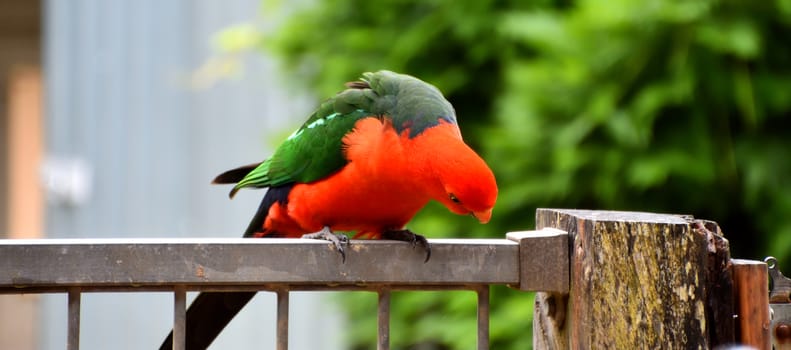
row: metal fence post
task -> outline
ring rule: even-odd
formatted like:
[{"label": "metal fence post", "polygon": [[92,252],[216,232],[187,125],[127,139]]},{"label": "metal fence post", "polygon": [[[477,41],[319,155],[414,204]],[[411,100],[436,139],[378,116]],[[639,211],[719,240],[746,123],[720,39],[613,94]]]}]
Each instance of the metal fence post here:
[{"label": "metal fence post", "polygon": [[67,346],[67,350],[79,350],[80,324],[81,293],[80,288],[74,287],[76,288],[70,288],[68,292],[68,317]]},{"label": "metal fence post", "polygon": [[277,299],[277,328],[276,332],[277,350],[288,350],[289,322],[289,291],[284,289],[276,291]]},{"label": "metal fence post", "polygon": [[477,342],[478,340],[477,349],[480,350],[489,350],[489,332],[490,300],[489,295],[490,289],[490,285],[483,285],[476,288],[478,302],[477,313]]},{"label": "metal fence post", "polygon": [[186,343],[185,345],[186,338],[186,287],[182,285],[178,285],[174,287],[174,316],[173,339],[172,346],[173,350],[186,350]]},{"label": "metal fence post", "polygon": [[389,350],[390,340],[390,307],[391,291],[388,289],[383,289],[378,292],[378,338],[377,350]]}]

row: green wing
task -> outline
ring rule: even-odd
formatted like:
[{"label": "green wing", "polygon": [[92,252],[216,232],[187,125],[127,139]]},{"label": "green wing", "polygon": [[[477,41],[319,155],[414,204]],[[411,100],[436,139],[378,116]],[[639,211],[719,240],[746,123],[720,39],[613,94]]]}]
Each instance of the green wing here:
[{"label": "green wing", "polygon": [[232,188],[231,197],[240,189],[246,187],[273,187],[295,182],[304,183],[312,182],[323,178],[341,169],[347,162],[343,154],[342,141],[344,136],[351,131],[358,120],[372,115],[372,113],[350,104],[344,99],[339,99],[343,94],[326,102],[296,131],[279,146],[273,155],[250,172]]},{"label": "green wing", "polygon": [[[348,89],[322,104],[316,112],[276,150],[272,157],[266,160],[244,176],[235,186],[230,193],[231,198],[239,189],[246,187],[271,187],[294,183],[308,183],[324,178],[341,169],[347,162],[343,154],[342,143],[343,137],[351,131],[357,121],[363,118],[373,116],[385,116],[390,117],[398,134],[409,129],[409,137],[414,137],[426,129],[435,126],[442,120],[456,124],[456,117],[453,108],[437,88],[416,78],[387,71],[379,71],[372,73],[364,73],[361,80],[346,84]],[[247,167],[223,173],[235,178]],[[219,183],[226,180],[221,175]]]}]

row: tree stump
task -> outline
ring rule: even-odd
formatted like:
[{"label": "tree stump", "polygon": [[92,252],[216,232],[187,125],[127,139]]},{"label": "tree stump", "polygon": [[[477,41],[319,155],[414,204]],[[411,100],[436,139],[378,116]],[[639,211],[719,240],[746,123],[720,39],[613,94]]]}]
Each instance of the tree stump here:
[{"label": "tree stump", "polygon": [[[570,294],[537,292],[534,322],[534,349],[704,349],[733,341],[733,311],[727,241],[722,236],[714,223],[696,220],[686,216],[628,212],[538,209],[536,221],[537,229],[554,228],[569,232]],[[715,286],[722,286],[722,292],[715,290]]]}]

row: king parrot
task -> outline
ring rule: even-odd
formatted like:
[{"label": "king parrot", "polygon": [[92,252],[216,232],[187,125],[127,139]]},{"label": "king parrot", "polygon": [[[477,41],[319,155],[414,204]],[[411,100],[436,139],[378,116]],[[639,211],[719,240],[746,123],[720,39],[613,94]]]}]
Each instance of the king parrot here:
[{"label": "king parrot", "polygon": [[[348,88],[321,104],[305,123],[282,143],[271,157],[262,162],[233,169],[219,175],[212,183],[235,183],[229,197],[244,187],[269,188],[243,237],[303,237],[331,240],[345,259],[345,236],[335,236],[334,231],[355,232],[355,238],[396,239],[421,244],[430,256],[430,247],[425,238],[404,228],[417,212],[431,200],[437,200],[453,213],[472,216],[482,223],[489,222],[498,192],[494,175],[483,159],[462,140],[454,109],[437,88],[414,77],[383,70],[364,74],[360,80],[345,84]],[[204,292],[197,297],[187,312],[187,349],[205,349],[246,303],[254,296],[255,292]],[[169,349],[172,343],[172,332],[160,348]]]}]

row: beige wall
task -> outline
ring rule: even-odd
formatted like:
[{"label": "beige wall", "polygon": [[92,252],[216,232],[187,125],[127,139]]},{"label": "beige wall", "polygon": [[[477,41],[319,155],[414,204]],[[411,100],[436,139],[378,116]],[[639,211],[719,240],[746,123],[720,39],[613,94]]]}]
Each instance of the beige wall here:
[{"label": "beige wall", "polygon": [[39,68],[34,65],[16,65],[8,73],[6,138],[7,146],[6,195],[7,203],[6,230],[8,238],[40,238],[43,230],[43,197],[40,178],[40,166],[43,152],[42,97],[41,76]]},{"label": "beige wall", "polygon": [[[11,189],[18,185],[19,177],[28,177],[31,170],[31,163],[26,157],[38,157],[30,152],[41,152],[40,144],[42,139],[41,120],[40,64],[41,60],[41,10],[39,1],[13,0],[0,0],[0,237],[8,236],[8,233],[22,229],[31,234],[35,233],[31,225],[40,227],[40,223],[30,223],[42,219],[32,219],[26,212],[23,217],[17,217],[16,203],[14,198],[19,198],[17,193],[11,193]],[[30,190],[30,179],[23,179],[25,188],[20,190]],[[34,205],[26,200],[23,204],[25,212]]]},{"label": "beige wall", "polygon": [[[37,169],[43,153],[42,79],[40,71],[41,21],[40,1],[12,0],[1,0],[0,5],[0,238],[25,238],[40,237],[43,232],[43,198]],[[39,297],[33,295],[0,295],[0,349],[34,349],[36,345],[36,329]]]}]

